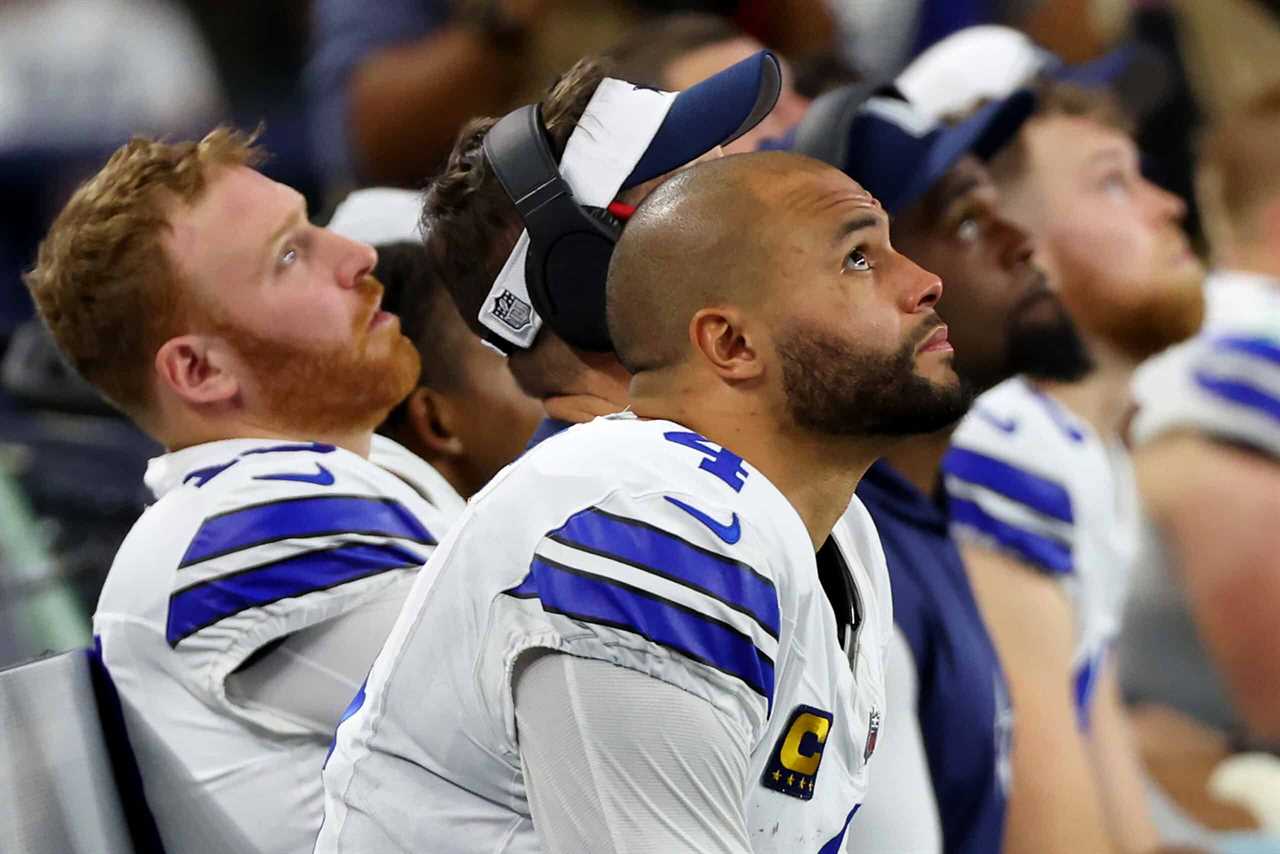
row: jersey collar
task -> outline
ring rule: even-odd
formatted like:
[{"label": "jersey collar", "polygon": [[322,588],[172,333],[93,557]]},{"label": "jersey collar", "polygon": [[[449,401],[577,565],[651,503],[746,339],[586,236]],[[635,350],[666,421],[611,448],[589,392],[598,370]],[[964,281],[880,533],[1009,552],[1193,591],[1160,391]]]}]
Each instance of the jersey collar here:
[{"label": "jersey collar", "polygon": [[143,481],[157,500],[166,494],[202,472],[211,472],[219,467],[228,465],[247,452],[288,445],[307,445],[315,443],[303,442],[291,443],[278,438],[262,439],[248,438],[221,440],[199,444],[168,453],[150,460]]},{"label": "jersey collar", "polygon": [[1268,312],[1280,317],[1280,281],[1261,274],[1235,270],[1215,270],[1209,275],[1206,285],[1206,310],[1205,329],[1223,326],[1252,325],[1262,320],[1258,312]]}]

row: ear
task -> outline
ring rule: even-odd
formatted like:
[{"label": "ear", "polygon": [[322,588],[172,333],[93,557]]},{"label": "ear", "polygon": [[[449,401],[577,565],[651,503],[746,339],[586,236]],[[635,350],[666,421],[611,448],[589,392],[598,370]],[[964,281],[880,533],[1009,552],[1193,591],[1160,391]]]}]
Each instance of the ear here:
[{"label": "ear", "polygon": [[461,457],[465,450],[462,439],[456,432],[456,413],[453,401],[433,389],[418,386],[411,394],[406,403],[406,412],[412,432],[420,445],[431,457]]},{"label": "ear", "polygon": [[741,381],[757,378],[764,371],[759,352],[746,328],[745,321],[740,311],[733,307],[700,308],[692,317],[689,324],[689,335],[692,344],[712,370],[727,380]]},{"label": "ear", "polygon": [[199,335],[184,335],[166,341],[156,353],[154,364],[160,382],[182,400],[194,405],[208,405],[227,401],[239,394],[240,388],[229,355],[214,339]]}]

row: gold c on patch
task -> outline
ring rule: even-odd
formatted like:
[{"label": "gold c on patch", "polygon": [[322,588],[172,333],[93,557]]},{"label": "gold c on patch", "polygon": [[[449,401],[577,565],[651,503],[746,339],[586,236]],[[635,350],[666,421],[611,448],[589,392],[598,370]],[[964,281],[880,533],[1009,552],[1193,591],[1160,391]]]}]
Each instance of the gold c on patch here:
[{"label": "gold c on patch", "polygon": [[823,748],[833,720],[831,713],[805,705],[799,705],[795,709],[766,766],[761,782],[766,788],[804,800],[812,799]]}]

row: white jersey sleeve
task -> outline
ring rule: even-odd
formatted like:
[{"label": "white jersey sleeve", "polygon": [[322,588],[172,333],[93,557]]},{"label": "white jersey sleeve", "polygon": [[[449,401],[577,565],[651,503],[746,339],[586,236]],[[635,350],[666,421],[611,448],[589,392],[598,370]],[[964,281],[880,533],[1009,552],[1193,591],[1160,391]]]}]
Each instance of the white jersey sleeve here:
[{"label": "white jersey sleeve", "polygon": [[1037,393],[1019,379],[1004,383],[980,397],[953,435],[952,446],[943,459],[943,475],[953,530],[960,539],[975,541],[1006,552],[1048,574],[1062,576],[1074,573],[1077,512],[1067,482],[1072,445],[1081,445],[1089,439],[1079,425],[1055,416],[1057,405],[1047,400],[1035,400]]},{"label": "white jersey sleeve", "polygon": [[742,809],[754,851],[792,851],[838,841],[865,788],[867,722],[855,720],[855,681],[836,636],[835,616],[818,581],[813,547],[799,516],[776,488],[737,456],[678,425],[619,416],[569,429],[539,445],[482,490],[433,557],[371,672],[363,697],[339,729],[333,753],[325,769],[326,816],[317,851],[417,851],[439,838],[457,839],[456,851],[540,851],[521,764],[512,675],[525,655],[548,650],[619,666],[670,685],[710,705],[751,757]]},{"label": "white jersey sleeve", "polygon": [[1106,652],[1118,632],[1129,583],[1140,548],[1144,520],[1128,453],[1117,442],[1104,440],[1089,425],[1022,378],[1008,380],[980,397],[955,433],[942,465],[952,529],[958,539],[997,549],[1058,580],[1074,609],[1077,641],[1072,689],[1082,725],[1087,725],[1093,690]]},{"label": "white jersey sleeve", "polygon": [[522,766],[527,782],[532,819],[547,852],[607,853],[693,851],[709,854],[747,854],[750,850],[742,808],[749,755],[737,732],[715,708],[689,693],[626,668],[569,655],[551,653],[527,657],[516,672],[516,705]]},{"label": "white jersey sleeve", "polygon": [[1280,460],[1280,325],[1270,328],[1211,331],[1170,349],[1143,366],[1134,377],[1134,394],[1138,407],[1131,431],[1135,442],[1141,444],[1178,429],[1196,431],[1224,441],[1246,445]]},{"label": "white jersey sleeve", "polygon": [[[322,815],[318,772],[328,739],[315,721],[228,690],[230,675],[274,650],[284,639],[390,597],[403,599],[448,522],[399,479],[357,455],[327,445],[237,439],[197,446],[163,457],[152,466],[166,471],[157,501],[136,524],[117,553],[93,617],[104,663],[119,693],[148,796],[168,848],[201,852],[231,828],[275,851],[304,850]],[[332,706],[332,674],[313,670],[321,678],[314,691]],[[295,690],[311,690],[301,672]]]}]

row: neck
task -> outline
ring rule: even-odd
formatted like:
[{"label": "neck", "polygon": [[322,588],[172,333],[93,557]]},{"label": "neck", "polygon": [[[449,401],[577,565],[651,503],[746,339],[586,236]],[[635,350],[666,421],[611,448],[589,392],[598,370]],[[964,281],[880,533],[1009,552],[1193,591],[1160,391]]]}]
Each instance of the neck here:
[{"label": "neck", "polygon": [[1132,404],[1130,382],[1136,365],[1134,361],[1104,342],[1095,340],[1088,343],[1095,362],[1095,368],[1086,379],[1072,383],[1037,381],[1036,385],[1076,415],[1086,421],[1103,437],[1117,436],[1122,432]]},{"label": "neck", "polygon": [[726,403],[701,398],[679,401],[633,398],[633,408],[638,416],[672,420],[733,451],[761,472],[787,499],[802,519],[815,549],[820,548],[850,504],[856,484],[870,466],[885,450],[885,441],[814,434],[791,426],[779,427],[775,418],[768,410],[742,403],[740,397]]},{"label": "neck", "polygon": [[938,432],[910,438],[896,445],[885,454],[885,460],[924,495],[931,496],[936,487],[942,459],[949,447],[955,424]]},{"label": "neck", "polygon": [[622,400],[590,394],[570,394],[546,398],[542,401],[544,409],[549,417],[571,423],[586,423],[597,417],[618,412],[626,408],[627,403],[624,395]]},{"label": "neck", "polygon": [[1280,286],[1280,259],[1271,246],[1248,245],[1229,253],[1224,253],[1219,260],[1221,268],[1226,270],[1261,275],[1278,281],[1276,286]]},{"label": "neck", "polygon": [[542,402],[545,410],[550,417],[570,423],[586,423],[597,417],[621,411],[629,405],[629,377],[614,358],[610,357],[611,363],[591,367],[575,380],[575,388],[544,398]]}]

